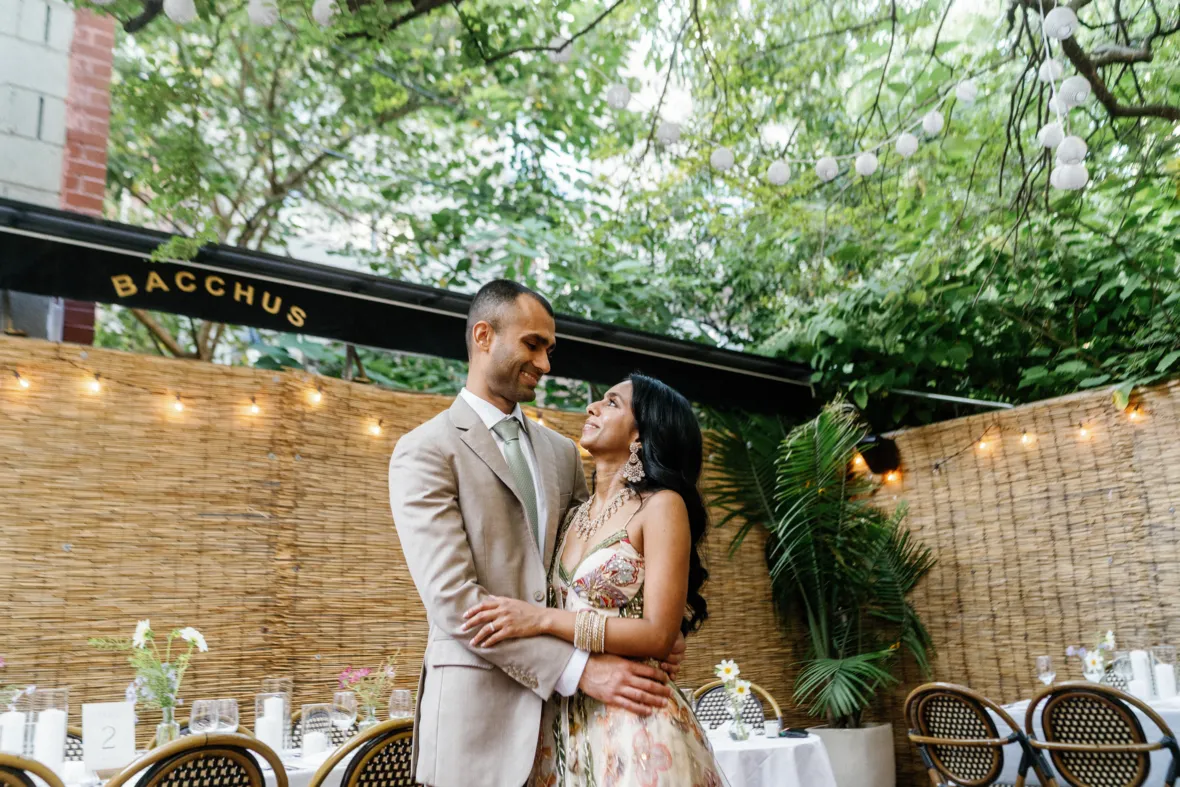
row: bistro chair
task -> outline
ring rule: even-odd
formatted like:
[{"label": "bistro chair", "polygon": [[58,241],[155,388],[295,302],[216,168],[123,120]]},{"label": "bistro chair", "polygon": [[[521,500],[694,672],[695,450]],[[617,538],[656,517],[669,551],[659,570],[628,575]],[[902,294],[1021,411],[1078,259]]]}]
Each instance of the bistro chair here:
[{"label": "bistro chair", "polygon": [[[729,699],[723,681],[717,680],[706,684],[697,689],[693,695],[693,709],[700,723],[708,730],[715,730],[731,719]],[[774,718],[782,730],[782,712],[780,706],[768,692],[756,684],[750,683],[751,692],[743,702],[741,719],[759,734],[765,733],[765,705],[769,705]]]},{"label": "bistro chair", "polygon": [[[1030,703],[1025,722],[1034,749],[1047,752],[1063,783],[1080,787],[1140,787],[1149,779],[1151,752],[1167,750],[1170,756],[1164,783],[1168,787],[1175,785],[1180,750],[1172,732],[1164,720],[1146,703],[1133,696],[1108,686],[1089,682],[1067,682],[1048,687],[1037,694]],[[1161,731],[1159,740],[1149,741],[1135,710],[1148,718]],[[1040,708],[1042,739],[1032,738],[1033,723]]]},{"label": "bistro chair", "polygon": [[[332,746],[337,747],[356,735],[359,730],[358,724],[355,720],[350,727],[343,729],[336,727],[333,723],[328,730],[328,736]],[[301,709],[293,712],[291,718],[290,740],[293,748],[301,747],[303,734],[302,713]]]},{"label": "bistro chair", "polygon": [[[182,738],[191,735],[190,722],[191,717],[178,720],[179,728],[179,733]],[[251,731],[239,722],[239,726],[234,734],[239,734],[251,738],[255,737]],[[148,747],[153,749],[158,745],[154,735]]]},{"label": "bistro chair", "polygon": [[67,732],[64,761],[83,761],[83,756],[82,732],[81,728],[74,726],[68,726]]},{"label": "bistro chair", "polygon": [[63,782],[53,770],[39,762],[13,755],[5,754],[0,754],[0,787],[40,787],[32,777],[36,777],[49,787],[64,787]]},{"label": "bistro chair", "polygon": [[349,739],[322,764],[311,778],[309,787],[322,787],[336,766],[347,757],[354,753],[339,783],[340,787],[415,787],[416,783],[413,778],[413,719],[396,719],[383,722]]},{"label": "bistro chair", "polygon": [[130,784],[140,787],[266,787],[266,780],[257,757],[265,760],[273,771],[276,782],[274,787],[288,787],[287,775],[277,753],[257,739],[242,734],[213,734],[189,735],[154,749],[121,771],[106,783],[105,787],[121,787]]},{"label": "bistro chair", "polygon": [[[1033,748],[1021,728],[1001,706],[969,688],[949,683],[930,683],[918,687],[906,698],[905,711],[910,741],[917,747],[933,787],[960,785],[979,787],[997,784],[1003,770],[1006,744],[1016,743],[1022,753],[1015,787],[1023,787],[1029,768],[1033,768],[1040,783],[1049,787],[1056,785],[1043,760]],[[1001,736],[989,710],[1012,730],[1007,736]]]}]

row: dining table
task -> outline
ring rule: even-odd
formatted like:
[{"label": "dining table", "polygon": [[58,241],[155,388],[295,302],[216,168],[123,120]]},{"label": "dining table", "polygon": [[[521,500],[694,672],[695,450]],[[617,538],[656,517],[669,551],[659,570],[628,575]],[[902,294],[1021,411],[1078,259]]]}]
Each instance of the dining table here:
[{"label": "dining table", "polygon": [[[317,755],[305,757],[296,749],[279,751],[279,755],[287,780],[288,787],[309,787],[314,774],[333,752],[329,750]],[[101,787],[102,782],[86,771],[82,762],[66,762],[61,775],[65,787]],[[345,772],[356,750],[337,764],[323,782],[323,787],[340,787]],[[256,755],[268,787],[278,787],[278,780],[275,772],[267,761]],[[134,778],[129,784],[134,785],[136,780]]]},{"label": "dining table", "polygon": [[749,739],[742,741],[733,740],[725,727],[710,732],[708,738],[716,760],[730,787],[836,787],[835,776],[825,747],[821,739],[813,734],[801,738],[777,736],[777,726],[768,722],[766,734],[751,733]]}]

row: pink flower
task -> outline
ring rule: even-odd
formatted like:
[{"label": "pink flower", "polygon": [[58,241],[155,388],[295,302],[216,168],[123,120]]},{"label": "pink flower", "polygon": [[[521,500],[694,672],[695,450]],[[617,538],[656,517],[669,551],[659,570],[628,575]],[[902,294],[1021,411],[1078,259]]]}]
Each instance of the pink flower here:
[{"label": "pink flower", "polygon": [[6,661],[4,657],[0,657],[0,669],[2,669],[6,667]]},{"label": "pink flower", "polygon": [[642,787],[658,787],[660,779],[659,773],[670,770],[672,763],[670,751],[666,745],[659,743],[653,743],[652,739],[647,730],[641,729],[634,735],[632,743],[633,755],[637,778]]},{"label": "pink flower", "polygon": [[357,671],[356,675],[358,679],[367,677],[371,674],[371,670],[368,668],[364,668]]}]

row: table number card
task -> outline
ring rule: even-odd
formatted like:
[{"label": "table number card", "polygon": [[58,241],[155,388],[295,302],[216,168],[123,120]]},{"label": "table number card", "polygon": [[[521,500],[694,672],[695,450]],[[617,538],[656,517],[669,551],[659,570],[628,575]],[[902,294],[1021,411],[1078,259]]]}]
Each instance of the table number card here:
[{"label": "table number card", "polygon": [[126,702],[83,704],[82,709],[83,743],[83,758],[87,771],[124,767],[135,758],[135,719],[134,704]]}]

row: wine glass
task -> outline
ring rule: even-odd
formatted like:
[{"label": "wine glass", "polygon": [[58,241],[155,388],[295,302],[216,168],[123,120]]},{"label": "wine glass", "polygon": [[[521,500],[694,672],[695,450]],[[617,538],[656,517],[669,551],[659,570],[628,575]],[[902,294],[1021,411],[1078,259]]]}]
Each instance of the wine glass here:
[{"label": "wine glass", "polygon": [[413,717],[413,705],[411,691],[404,689],[397,689],[392,692],[389,708],[389,714],[391,719],[408,719]]},{"label": "wine glass", "polygon": [[237,699],[217,699],[218,717],[217,731],[224,733],[233,733],[238,729],[239,723],[239,709]]},{"label": "wine glass", "polygon": [[219,726],[219,702],[215,700],[197,700],[193,702],[189,723],[189,729],[192,734],[202,734],[216,731]]},{"label": "wine glass", "polygon": [[1052,684],[1056,677],[1056,673],[1053,667],[1051,657],[1047,655],[1036,656],[1036,669],[1039,680],[1046,686]]},{"label": "wine glass", "polygon": [[1133,676],[1133,669],[1129,651],[1116,651],[1114,655],[1113,667],[1113,671],[1115,675],[1122,679],[1125,688]]},{"label": "wine glass", "polygon": [[356,721],[358,713],[358,705],[356,693],[352,691],[339,691],[334,694],[332,717],[332,723],[337,729],[348,730]]}]

